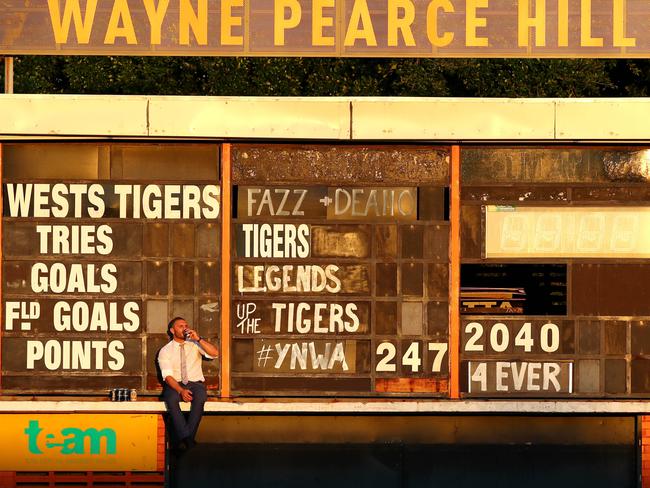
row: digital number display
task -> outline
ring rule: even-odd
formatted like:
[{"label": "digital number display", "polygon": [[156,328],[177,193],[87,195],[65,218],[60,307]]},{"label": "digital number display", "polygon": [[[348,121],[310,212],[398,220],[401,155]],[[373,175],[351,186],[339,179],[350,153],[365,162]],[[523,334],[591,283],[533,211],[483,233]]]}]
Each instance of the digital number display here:
[{"label": "digital number display", "polygon": [[523,207],[490,205],[485,207],[485,258],[547,257],[574,258],[643,258],[650,257],[650,207]]}]

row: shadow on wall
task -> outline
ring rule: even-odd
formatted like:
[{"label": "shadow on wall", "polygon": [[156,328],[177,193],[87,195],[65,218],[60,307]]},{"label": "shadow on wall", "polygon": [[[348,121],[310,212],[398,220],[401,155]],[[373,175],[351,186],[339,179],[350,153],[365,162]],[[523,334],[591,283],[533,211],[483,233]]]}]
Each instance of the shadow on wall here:
[{"label": "shadow on wall", "polygon": [[189,486],[195,488],[221,486],[227,487],[286,488],[355,488],[368,487],[377,488],[464,487],[537,488],[615,487],[622,488],[636,486],[636,452],[633,445],[597,446],[538,445],[466,445],[462,446],[410,444],[340,445],[254,444],[236,445],[202,444],[178,457],[171,459],[170,486],[174,488]]}]

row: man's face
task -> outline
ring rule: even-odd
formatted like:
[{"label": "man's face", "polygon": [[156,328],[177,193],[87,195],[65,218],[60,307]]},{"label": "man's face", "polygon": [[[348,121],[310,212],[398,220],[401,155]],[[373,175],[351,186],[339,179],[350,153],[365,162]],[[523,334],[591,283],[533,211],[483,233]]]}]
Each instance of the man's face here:
[{"label": "man's face", "polygon": [[175,321],[175,322],[171,329],[174,339],[185,340],[184,331],[189,328],[189,327],[186,321],[182,319],[180,319]]}]

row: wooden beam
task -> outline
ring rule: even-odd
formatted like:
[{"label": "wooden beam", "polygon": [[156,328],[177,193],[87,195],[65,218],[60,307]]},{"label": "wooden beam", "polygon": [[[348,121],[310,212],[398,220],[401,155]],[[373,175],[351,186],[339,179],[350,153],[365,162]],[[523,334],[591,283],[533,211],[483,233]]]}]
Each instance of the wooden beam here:
[{"label": "wooden beam", "polygon": [[460,146],[454,145],[451,152],[450,211],[450,247],[449,251],[450,261],[449,304],[449,350],[450,372],[450,397],[454,399],[460,398],[460,308],[459,300],[460,290],[460,162]]},{"label": "wooden beam", "polygon": [[4,59],[4,94],[12,94],[14,91],[14,58],[10,56],[6,56]]},{"label": "wooden beam", "polygon": [[230,252],[231,246],[231,218],[232,214],[231,205],[231,147],[229,143],[222,144],[221,159],[221,260],[221,329],[220,350],[221,364],[220,370],[221,376],[220,389],[222,397],[226,398],[230,397],[230,318],[231,256]]}]

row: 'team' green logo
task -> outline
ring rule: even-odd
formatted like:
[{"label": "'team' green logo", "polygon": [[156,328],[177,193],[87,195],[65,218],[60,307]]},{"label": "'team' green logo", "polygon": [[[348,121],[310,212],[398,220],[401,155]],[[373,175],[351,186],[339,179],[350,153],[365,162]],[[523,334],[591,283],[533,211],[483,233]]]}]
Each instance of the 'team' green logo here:
[{"label": "'team' green logo", "polygon": [[30,453],[35,454],[43,454],[41,447],[48,449],[60,448],[60,453],[65,455],[74,454],[86,454],[86,439],[90,449],[89,453],[94,455],[101,454],[102,440],[104,440],[104,454],[109,454],[114,455],[116,452],[116,434],[113,429],[107,428],[100,430],[93,428],[89,428],[84,430],[73,427],[68,427],[61,429],[60,433],[61,437],[60,442],[56,442],[57,439],[54,433],[45,433],[45,442],[39,444],[39,437],[44,429],[40,427],[38,420],[30,420],[29,425],[24,431],[28,438],[28,448]]}]

